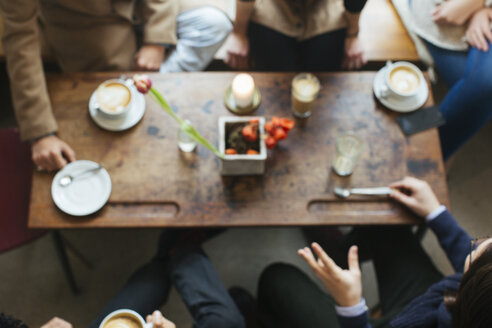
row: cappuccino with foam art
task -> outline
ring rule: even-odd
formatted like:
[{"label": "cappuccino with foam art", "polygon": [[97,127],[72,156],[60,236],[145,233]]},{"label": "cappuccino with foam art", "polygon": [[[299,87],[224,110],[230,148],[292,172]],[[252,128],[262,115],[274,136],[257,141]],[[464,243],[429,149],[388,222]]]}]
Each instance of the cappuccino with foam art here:
[{"label": "cappuccino with foam art", "polygon": [[99,326],[99,328],[140,328],[151,327],[151,324],[146,324],[143,318],[136,312],[132,310],[128,309],[120,309],[122,310],[117,310],[107,315],[104,319]]},{"label": "cappuccino with foam art", "polygon": [[105,323],[103,327],[104,328],[142,328],[142,326],[140,322],[133,318],[128,316],[117,316],[113,318],[112,318]]},{"label": "cappuccino with foam art", "polygon": [[403,94],[410,94],[415,92],[419,88],[420,84],[420,78],[417,72],[416,72],[411,68],[407,66],[398,66],[391,71],[389,75],[389,85],[393,90]]},{"label": "cappuccino with foam art", "polygon": [[123,83],[116,80],[109,80],[100,85],[97,90],[97,102],[100,110],[106,114],[111,115],[117,115],[121,114],[127,110],[130,103],[132,95],[130,90],[128,86]]}]

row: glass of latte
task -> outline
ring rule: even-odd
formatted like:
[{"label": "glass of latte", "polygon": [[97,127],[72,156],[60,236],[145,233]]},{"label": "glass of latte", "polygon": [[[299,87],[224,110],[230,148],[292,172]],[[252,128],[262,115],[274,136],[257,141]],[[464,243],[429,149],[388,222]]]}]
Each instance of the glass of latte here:
[{"label": "glass of latte", "polygon": [[292,82],[292,110],[294,115],[298,117],[303,118],[309,117],[312,113],[312,108],[315,101],[318,95],[320,88],[320,83],[318,79],[312,74],[308,73],[302,73],[295,76]]}]

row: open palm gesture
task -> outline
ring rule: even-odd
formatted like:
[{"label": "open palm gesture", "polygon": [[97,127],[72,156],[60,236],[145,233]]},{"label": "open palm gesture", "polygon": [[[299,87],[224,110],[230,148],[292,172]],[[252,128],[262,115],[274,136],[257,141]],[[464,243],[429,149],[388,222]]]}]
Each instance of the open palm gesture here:
[{"label": "open palm gesture", "polygon": [[312,243],[312,247],[318,259],[315,258],[310,248],[306,247],[297,252],[309,265],[315,274],[325,286],[338,304],[345,307],[353,306],[359,304],[362,298],[362,291],[361,274],[358,259],[358,250],[357,246],[352,246],[349,251],[348,258],[349,269],[345,270],[339,267],[324,251],[318,243]]}]

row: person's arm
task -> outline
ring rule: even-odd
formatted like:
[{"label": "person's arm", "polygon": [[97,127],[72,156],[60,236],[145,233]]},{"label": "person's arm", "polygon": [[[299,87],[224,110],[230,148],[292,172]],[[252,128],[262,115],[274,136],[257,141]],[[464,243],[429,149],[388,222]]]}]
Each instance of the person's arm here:
[{"label": "person's arm", "polygon": [[444,2],[440,5],[435,7],[431,14],[434,21],[440,24],[462,25],[478,10],[484,6],[484,0],[449,0]]},{"label": "person's arm", "polygon": [[439,241],[449,260],[457,272],[463,272],[463,267],[464,261],[468,253],[471,239],[467,233],[461,228],[450,213],[440,204],[431,188],[426,182],[411,177],[407,177],[402,180],[394,183],[389,186],[394,189],[390,197],[405,205],[419,216],[426,219],[430,228],[432,229]]},{"label": "person's arm", "polygon": [[56,131],[57,127],[56,121],[52,112],[47,90],[42,63],[37,22],[39,12],[38,1],[24,0],[14,1],[0,0],[0,8],[3,19],[4,29],[2,40],[7,62],[7,67],[9,75],[13,103],[20,129],[22,140],[28,140],[40,137]]},{"label": "person's arm", "polygon": [[438,239],[440,244],[456,272],[463,272],[464,266],[464,262],[469,253],[471,238],[459,225],[454,218],[451,213],[445,210],[442,213],[428,223],[430,227]]},{"label": "person's arm", "polygon": [[179,9],[179,4],[177,0],[167,0],[163,1],[153,0],[144,0],[142,4],[143,34],[143,44],[135,56],[135,69],[140,70],[158,71],[165,57],[165,45],[173,45],[177,43],[177,35],[176,31],[177,17]]},{"label": "person's arm", "polygon": [[228,65],[233,68],[240,69],[248,69],[249,42],[247,34],[249,21],[253,11],[255,2],[254,0],[236,0],[236,12],[233,30],[225,42],[226,55],[225,62]]},{"label": "person's arm", "polygon": [[315,274],[328,290],[337,303],[335,309],[337,313],[339,322],[342,328],[370,328],[368,321],[368,313],[365,301],[362,297],[362,289],[361,274],[358,259],[358,250],[357,246],[352,246],[349,251],[348,256],[348,270],[344,270],[337,265],[324,251],[319,244],[315,243],[311,245],[317,257],[316,260],[310,248],[306,247],[297,252],[309,265]]},{"label": "person's arm", "polygon": [[482,8],[473,14],[472,18],[471,18],[467,28],[466,35],[467,42],[473,47],[474,47],[485,52],[489,51],[489,43],[492,43],[492,34],[491,30],[492,14],[492,8]]},{"label": "person's arm", "polygon": [[42,63],[37,20],[39,12],[38,1],[24,0],[14,1],[0,0],[0,9],[3,20],[4,28],[2,40],[6,58],[13,103],[22,139],[32,141],[32,159],[40,169],[53,170],[61,168],[69,161],[75,160],[75,153],[71,148],[54,134],[57,130],[57,124],[53,114],[46,85]]},{"label": "person's arm", "polygon": [[349,70],[358,69],[364,65],[367,61],[365,57],[362,45],[358,36],[359,32],[359,24],[360,14],[367,0],[344,0],[345,12],[345,17],[348,23],[345,44],[345,52],[342,67]]}]

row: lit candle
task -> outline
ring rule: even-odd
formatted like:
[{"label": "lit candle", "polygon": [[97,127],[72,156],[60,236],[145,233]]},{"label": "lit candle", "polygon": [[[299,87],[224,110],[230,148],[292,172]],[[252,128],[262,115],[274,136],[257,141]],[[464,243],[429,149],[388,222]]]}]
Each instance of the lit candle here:
[{"label": "lit candle", "polygon": [[245,73],[241,73],[236,76],[233,80],[232,85],[232,91],[237,107],[247,107],[251,105],[253,99],[253,95],[255,87],[254,81],[251,75]]}]

